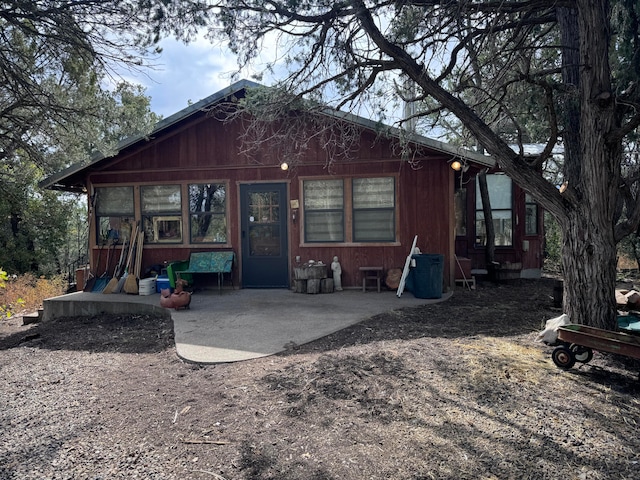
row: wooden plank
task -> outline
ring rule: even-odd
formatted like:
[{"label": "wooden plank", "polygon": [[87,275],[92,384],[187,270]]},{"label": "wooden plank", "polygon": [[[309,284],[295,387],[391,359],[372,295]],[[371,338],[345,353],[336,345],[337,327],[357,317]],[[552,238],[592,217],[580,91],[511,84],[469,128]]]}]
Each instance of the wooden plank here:
[{"label": "wooden plank", "polygon": [[406,259],[405,264],[399,286],[397,292],[397,297],[400,298],[404,290],[405,284],[409,271],[410,264],[411,260],[411,257],[416,246],[417,242],[418,235],[415,235],[410,252]]},{"label": "wooden plank", "polygon": [[307,293],[310,294],[316,294],[320,292],[321,280],[322,279],[308,279],[307,282]]},{"label": "wooden plank", "polygon": [[307,289],[307,280],[305,279],[295,279],[294,282],[294,292],[297,293],[306,293]]},{"label": "wooden plank", "polygon": [[321,280],[321,293],[333,293],[334,291],[334,280],[331,278],[326,278]]}]

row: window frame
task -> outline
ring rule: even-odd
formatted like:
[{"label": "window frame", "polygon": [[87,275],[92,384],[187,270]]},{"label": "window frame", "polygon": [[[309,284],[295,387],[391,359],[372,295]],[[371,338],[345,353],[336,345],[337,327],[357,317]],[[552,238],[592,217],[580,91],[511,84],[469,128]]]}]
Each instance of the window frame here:
[{"label": "window frame", "polygon": [[[139,189],[141,229],[145,232],[144,242],[149,245],[160,244],[184,244],[184,200],[183,183],[158,183],[140,184]],[[177,187],[177,192],[180,196],[180,205],[174,209],[146,210],[143,209],[144,201],[143,197],[145,189],[155,187]],[[164,231],[160,231],[159,226],[165,224],[167,225],[176,223],[178,231],[175,236],[165,234]]]},{"label": "window frame", "polygon": [[[377,176],[375,177],[352,177],[350,180],[352,191],[352,209],[351,213],[352,217],[352,239],[356,242],[362,243],[391,242],[395,241],[397,239],[396,216],[397,210],[396,191],[397,187],[395,178],[388,176]],[[356,196],[356,181],[364,179],[393,179],[392,187],[393,191],[392,193],[393,205],[390,207],[383,207],[381,206],[365,208],[356,208],[355,202]],[[363,213],[366,212],[376,212],[380,213],[387,212],[392,214],[392,222],[393,238],[370,239],[362,239],[360,235],[365,236],[361,233],[357,233],[356,217],[357,217],[356,213]]]},{"label": "window frame", "polygon": [[[329,247],[338,245],[343,246],[399,246],[399,216],[398,212],[399,208],[399,190],[398,186],[399,174],[375,174],[371,175],[317,176],[304,176],[299,178],[299,189],[301,200],[301,222],[300,247]],[[394,178],[394,184],[394,240],[386,241],[355,241],[354,236],[353,179],[358,179],[361,178]],[[306,219],[305,219],[304,190],[304,182],[309,181],[337,180],[339,179],[343,180],[343,202],[344,241],[307,241],[307,237],[305,229]]]},{"label": "window frame", "polygon": [[[226,181],[213,181],[211,182],[194,182],[186,183],[187,200],[186,207],[188,212],[187,216],[189,227],[189,236],[188,240],[190,245],[212,245],[221,246],[229,244],[229,238],[230,234],[229,229],[229,183]],[[191,210],[191,186],[216,185],[224,187],[224,206],[222,212],[196,212]],[[199,242],[194,242],[193,222],[192,221],[194,216],[209,216],[213,218],[222,218],[224,225],[224,241],[215,241],[207,242],[203,241]]]},{"label": "window frame", "polygon": [[[303,217],[302,222],[303,226],[303,230],[301,238],[304,244],[319,244],[323,243],[336,244],[344,244],[347,237],[345,208],[346,204],[346,183],[344,178],[313,178],[301,180],[302,207]],[[342,203],[341,208],[306,208],[306,193],[305,182],[322,182],[326,181],[341,182],[341,188]],[[308,221],[312,214],[317,214],[315,213],[341,214],[341,238],[337,240],[308,240]]]},{"label": "window frame", "polygon": [[[515,217],[514,200],[514,183],[512,179],[503,173],[495,173],[493,174],[487,174],[487,181],[490,176],[497,177],[502,177],[506,178],[510,181],[509,192],[509,208],[495,208],[494,205],[493,198],[491,207],[492,217],[494,212],[510,212],[510,243],[508,244],[495,245],[496,248],[514,248],[514,221]],[[486,242],[482,243],[478,241],[480,237],[478,225],[479,220],[478,213],[482,214],[484,222],[484,212],[483,210],[479,192],[479,181],[477,176],[476,178],[475,184],[474,215],[474,245],[478,248],[486,248]],[[489,190],[490,199],[491,197],[491,190]],[[494,215],[493,219],[495,223],[496,218]],[[480,203],[480,208],[478,208],[478,203]]]},{"label": "window frame", "polygon": [[[525,229],[524,236],[537,236],[540,234],[539,217],[539,207],[538,202],[536,202],[530,194],[525,192]],[[533,214],[530,216],[533,217],[533,224],[535,228],[535,232],[528,229],[531,222],[529,222],[530,215],[529,214],[529,208],[533,208]]]},{"label": "window frame", "polygon": [[[157,182],[134,183],[130,182],[121,184],[107,183],[91,184],[90,187],[94,193],[99,189],[106,188],[131,188],[133,199],[133,213],[119,218],[133,229],[135,224],[139,221],[140,225],[144,225],[143,218],[150,215],[160,217],[162,221],[180,221],[183,236],[180,241],[165,239],[159,242],[149,243],[145,234],[145,248],[165,248],[169,245],[173,248],[201,248],[207,245],[211,248],[228,248],[232,246],[229,231],[230,179],[206,179]],[[191,220],[190,206],[188,202],[189,185],[220,184],[225,186],[225,209],[224,214],[226,226],[226,241],[222,243],[191,243],[190,225],[185,224]],[[174,185],[179,187],[181,199],[181,209],[170,214],[158,213],[146,215],[142,211],[142,188],[152,186]],[[100,229],[100,218],[96,213],[96,205],[91,206],[93,212],[92,219],[93,225],[92,230],[95,236],[92,240],[92,247],[100,246],[101,242]],[[128,234],[120,234],[119,243],[123,244]],[[115,213],[110,216],[115,217]]]},{"label": "window frame", "polygon": [[[136,208],[135,201],[135,190],[134,185],[101,185],[94,186],[95,204],[91,207],[93,208],[95,228],[95,240],[96,245],[103,245],[110,241],[116,241],[121,242],[128,241],[132,231],[132,226],[135,221],[135,212]],[[100,209],[100,196],[98,192],[101,190],[116,189],[130,189],[131,210],[116,210],[105,212],[105,214],[101,214]],[[119,227],[114,233],[112,229],[107,230],[107,236],[103,235],[101,218],[109,218],[108,222],[111,227],[114,219],[116,219]],[[126,234],[123,232],[125,223],[128,226]]]}]

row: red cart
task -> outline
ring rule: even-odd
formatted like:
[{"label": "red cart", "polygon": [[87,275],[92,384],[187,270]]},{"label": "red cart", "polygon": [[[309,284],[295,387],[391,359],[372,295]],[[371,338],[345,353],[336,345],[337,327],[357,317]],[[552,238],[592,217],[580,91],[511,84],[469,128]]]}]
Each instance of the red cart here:
[{"label": "red cart", "polygon": [[561,344],[552,351],[552,359],[558,367],[567,370],[573,367],[576,362],[587,363],[593,358],[593,350],[618,354],[640,360],[640,336],[611,331],[577,324],[570,324],[558,328],[558,340]]}]

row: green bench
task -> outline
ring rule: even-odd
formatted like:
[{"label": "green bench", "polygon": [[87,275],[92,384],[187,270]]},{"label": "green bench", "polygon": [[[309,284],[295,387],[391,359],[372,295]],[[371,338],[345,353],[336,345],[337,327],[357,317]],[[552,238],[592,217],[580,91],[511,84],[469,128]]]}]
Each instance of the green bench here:
[{"label": "green bench", "polygon": [[[232,251],[213,251],[209,252],[201,252],[191,253],[186,269],[174,269],[176,278],[180,279],[182,275],[207,274],[218,274],[218,287],[220,292],[222,287],[225,273],[230,273],[233,286],[233,277],[232,273],[233,263],[235,259],[235,253]],[[176,266],[180,267],[184,265]]]}]

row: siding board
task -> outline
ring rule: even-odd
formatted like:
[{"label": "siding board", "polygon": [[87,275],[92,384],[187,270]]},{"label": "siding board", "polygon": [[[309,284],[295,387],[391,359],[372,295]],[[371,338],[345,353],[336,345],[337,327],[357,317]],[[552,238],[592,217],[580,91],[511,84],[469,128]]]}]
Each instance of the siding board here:
[{"label": "siding board", "polygon": [[[228,181],[229,245],[240,255],[238,184],[260,182],[289,182],[289,198],[302,201],[299,177],[324,177],[331,175],[338,177],[396,175],[398,228],[397,242],[393,244],[321,245],[303,245],[301,236],[302,203],[296,214],[298,219],[289,218],[289,255],[292,268],[298,255],[303,260],[320,260],[330,265],[333,257],[338,256],[341,261],[344,287],[361,287],[359,267],[369,265],[381,265],[386,270],[403,267],[414,236],[418,234],[418,245],[424,253],[439,253],[445,255],[445,262],[452,262],[450,199],[452,195],[448,158],[437,152],[431,157],[423,157],[417,169],[394,157],[394,147],[390,140],[377,138],[375,134],[364,131],[359,147],[350,161],[337,161],[328,165],[326,153],[315,144],[303,163],[283,173],[277,160],[278,149],[265,147],[263,154],[251,159],[240,153],[239,139],[241,132],[239,123],[224,124],[211,117],[198,118],[192,123],[162,133],[141,147],[134,146],[122,152],[110,162],[108,169],[91,172],[90,180],[94,186],[111,184],[170,183],[188,183],[211,179]],[[207,250],[207,247],[150,245],[145,247],[143,271],[151,265],[188,258],[190,251]],[[445,266],[445,283],[450,284],[449,268]],[[185,237],[188,238],[188,225],[185,221]],[[220,248],[212,245],[209,249]]]}]

